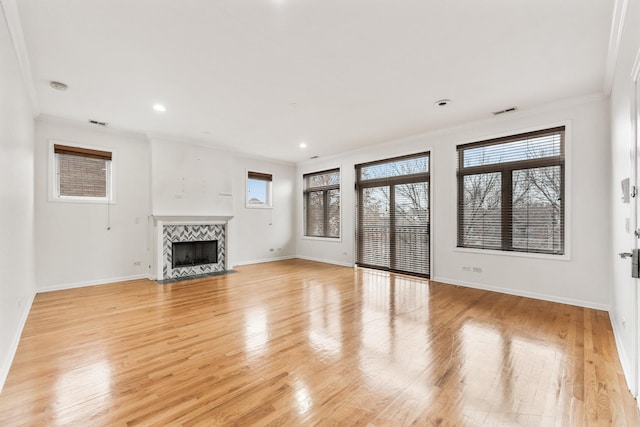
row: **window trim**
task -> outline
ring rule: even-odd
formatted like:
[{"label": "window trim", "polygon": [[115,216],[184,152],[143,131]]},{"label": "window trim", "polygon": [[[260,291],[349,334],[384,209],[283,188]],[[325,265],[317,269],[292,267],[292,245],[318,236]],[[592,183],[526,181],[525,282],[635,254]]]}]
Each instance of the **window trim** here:
[{"label": "window trim", "polygon": [[[571,139],[571,121],[566,121],[528,129],[524,129],[507,133],[501,136],[481,140],[475,139],[470,142],[456,144],[456,154],[453,162],[456,175],[456,195],[453,199],[454,210],[456,214],[456,232],[453,237],[453,250],[457,252],[544,259],[566,261],[571,260],[571,241],[570,237],[571,223]],[[561,234],[563,238],[563,253],[558,253],[539,251],[522,251],[517,249],[485,248],[466,246],[460,246],[460,231],[463,218],[460,212],[460,202],[463,190],[461,176],[485,173],[501,173],[505,171],[513,171],[550,166],[560,166],[562,171],[561,182],[563,192],[561,203],[563,219],[561,226]],[[533,137],[552,134],[562,131],[561,160],[554,158],[524,160],[505,163],[500,163],[464,168],[469,172],[461,173],[461,168],[465,157],[458,155],[462,146],[466,149],[494,145],[516,141],[525,137]],[[502,212],[509,208],[502,203]],[[501,216],[502,224],[504,229],[505,218]],[[504,242],[505,236],[503,232],[502,237]]]},{"label": "window trim", "polygon": [[[245,207],[249,209],[273,209],[273,174],[270,173],[258,172],[250,170],[246,170],[245,179]],[[256,204],[249,204],[249,179],[258,180],[267,182],[267,192],[266,196],[267,200],[266,203]]]},{"label": "window trim", "polygon": [[[342,240],[342,228],[343,224],[342,217],[343,196],[342,187],[342,171],[341,166],[324,170],[302,174],[303,214],[303,227],[302,238],[309,240],[329,241],[334,242]],[[323,221],[325,225],[323,230],[327,230],[328,218],[327,214],[329,206],[327,202],[328,198],[328,190],[339,190],[340,201],[339,208],[339,229],[338,236],[334,237],[325,235],[323,236],[317,236],[307,235],[307,231],[308,217],[309,213],[307,207],[308,197],[308,193],[314,191],[323,191],[324,204]],[[317,187],[311,187],[316,190],[310,191],[305,187],[306,177],[324,174],[338,172],[339,180],[338,184],[330,186],[326,186],[321,188]]]},{"label": "window trim", "polygon": [[[116,204],[116,175],[114,165],[116,163],[117,153],[113,148],[102,147],[93,145],[52,139],[49,142],[48,157],[49,171],[48,178],[49,182],[48,189],[48,202],[67,203],[109,204]],[[103,159],[108,161],[107,189],[107,197],[62,196],[58,195],[58,153],[64,154],[75,153],[83,154],[86,157]]]}]

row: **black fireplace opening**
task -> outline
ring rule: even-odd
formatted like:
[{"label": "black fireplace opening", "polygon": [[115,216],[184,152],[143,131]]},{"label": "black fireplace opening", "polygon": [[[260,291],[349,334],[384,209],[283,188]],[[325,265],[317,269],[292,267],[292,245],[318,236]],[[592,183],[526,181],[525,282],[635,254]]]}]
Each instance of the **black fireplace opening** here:
[{"label": "black fireplace opening", "polygon": [[218,240],[210,240],[208,241],[174,242],[172,242],[172,268],[196,266],[206,264],[214,264],[218,262]]}]

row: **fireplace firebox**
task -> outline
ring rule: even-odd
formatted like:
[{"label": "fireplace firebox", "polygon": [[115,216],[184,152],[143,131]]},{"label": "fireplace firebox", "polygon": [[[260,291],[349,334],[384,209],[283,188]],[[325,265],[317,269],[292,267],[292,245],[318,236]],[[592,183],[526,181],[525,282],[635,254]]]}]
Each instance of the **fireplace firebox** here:
[{"label": "fireplace firebox", "polygon": [[172,268],[188,267],[206,264],[214,264],[218,262],[218,240],[209,240],[206,241],[172,242],[172,259],[171,257]]}]

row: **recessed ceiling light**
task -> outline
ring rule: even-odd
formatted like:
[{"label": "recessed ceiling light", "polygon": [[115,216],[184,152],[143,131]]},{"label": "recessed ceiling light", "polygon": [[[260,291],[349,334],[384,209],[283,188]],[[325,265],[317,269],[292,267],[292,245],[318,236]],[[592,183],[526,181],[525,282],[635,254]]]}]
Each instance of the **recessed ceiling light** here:
[{"label": "recessed ceiling light", "polygon": [[306,148],[307,146],[306,142],[301,142],[299,145],[300,148]]},{"label": "recessed ceiling light", "polygon": [[166,107],[164,105],[160,104],[155,104],[153,107],[154,110],[158,112],[166,112]]},{"label": "recessed ceiling light", "polygon": [[452,101],[449,99],[442,99],[435,102],[435,106],[442,107],[444,107],[450,104],[451,104]]},{"label": "recessed ceiling light", "polygon": [[66,91],[68,89],[68,85],[65,84],[61,82],[55,81],[50,81],[50,83],[49,84],[51,88],[62,91]]}]

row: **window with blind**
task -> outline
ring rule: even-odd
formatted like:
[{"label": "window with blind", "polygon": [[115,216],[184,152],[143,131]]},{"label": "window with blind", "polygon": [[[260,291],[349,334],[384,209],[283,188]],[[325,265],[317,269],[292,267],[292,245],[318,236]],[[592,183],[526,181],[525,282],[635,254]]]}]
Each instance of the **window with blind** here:
[{"label": "window with blind", "polygon": [[458,247],[562,255],[564,251],[564,176],[565,172],[564,127],[555,128],[457,146],[458,164]]},{"label": "window with blind", "polygon": [[340,169],[334,169],[325,171],[313,173],[303,175],[305,224],[304,223],[305,237],[340,238]]},{"label": "window with blind", "polygon": [[111,165],[113,156],[111,152],[73,146],[53,144],[55,182],[54,189],[54,195],[57,200],[112,201],[112,184]]},{"label": "window with blind", "polygon": [[272,208],[272,175],[267,173],[248,171],[247,174],[247,184],[246,207],[251,208]]},{"label": "window with blind", "polygon": [[413,155],[356,165],[356,183],[357,193],[356,220],[357,264],[361,266],[405,273],[426,277],[430,276],[430,202],[429,196],[430,174],[429,153],[422,153]]}]

